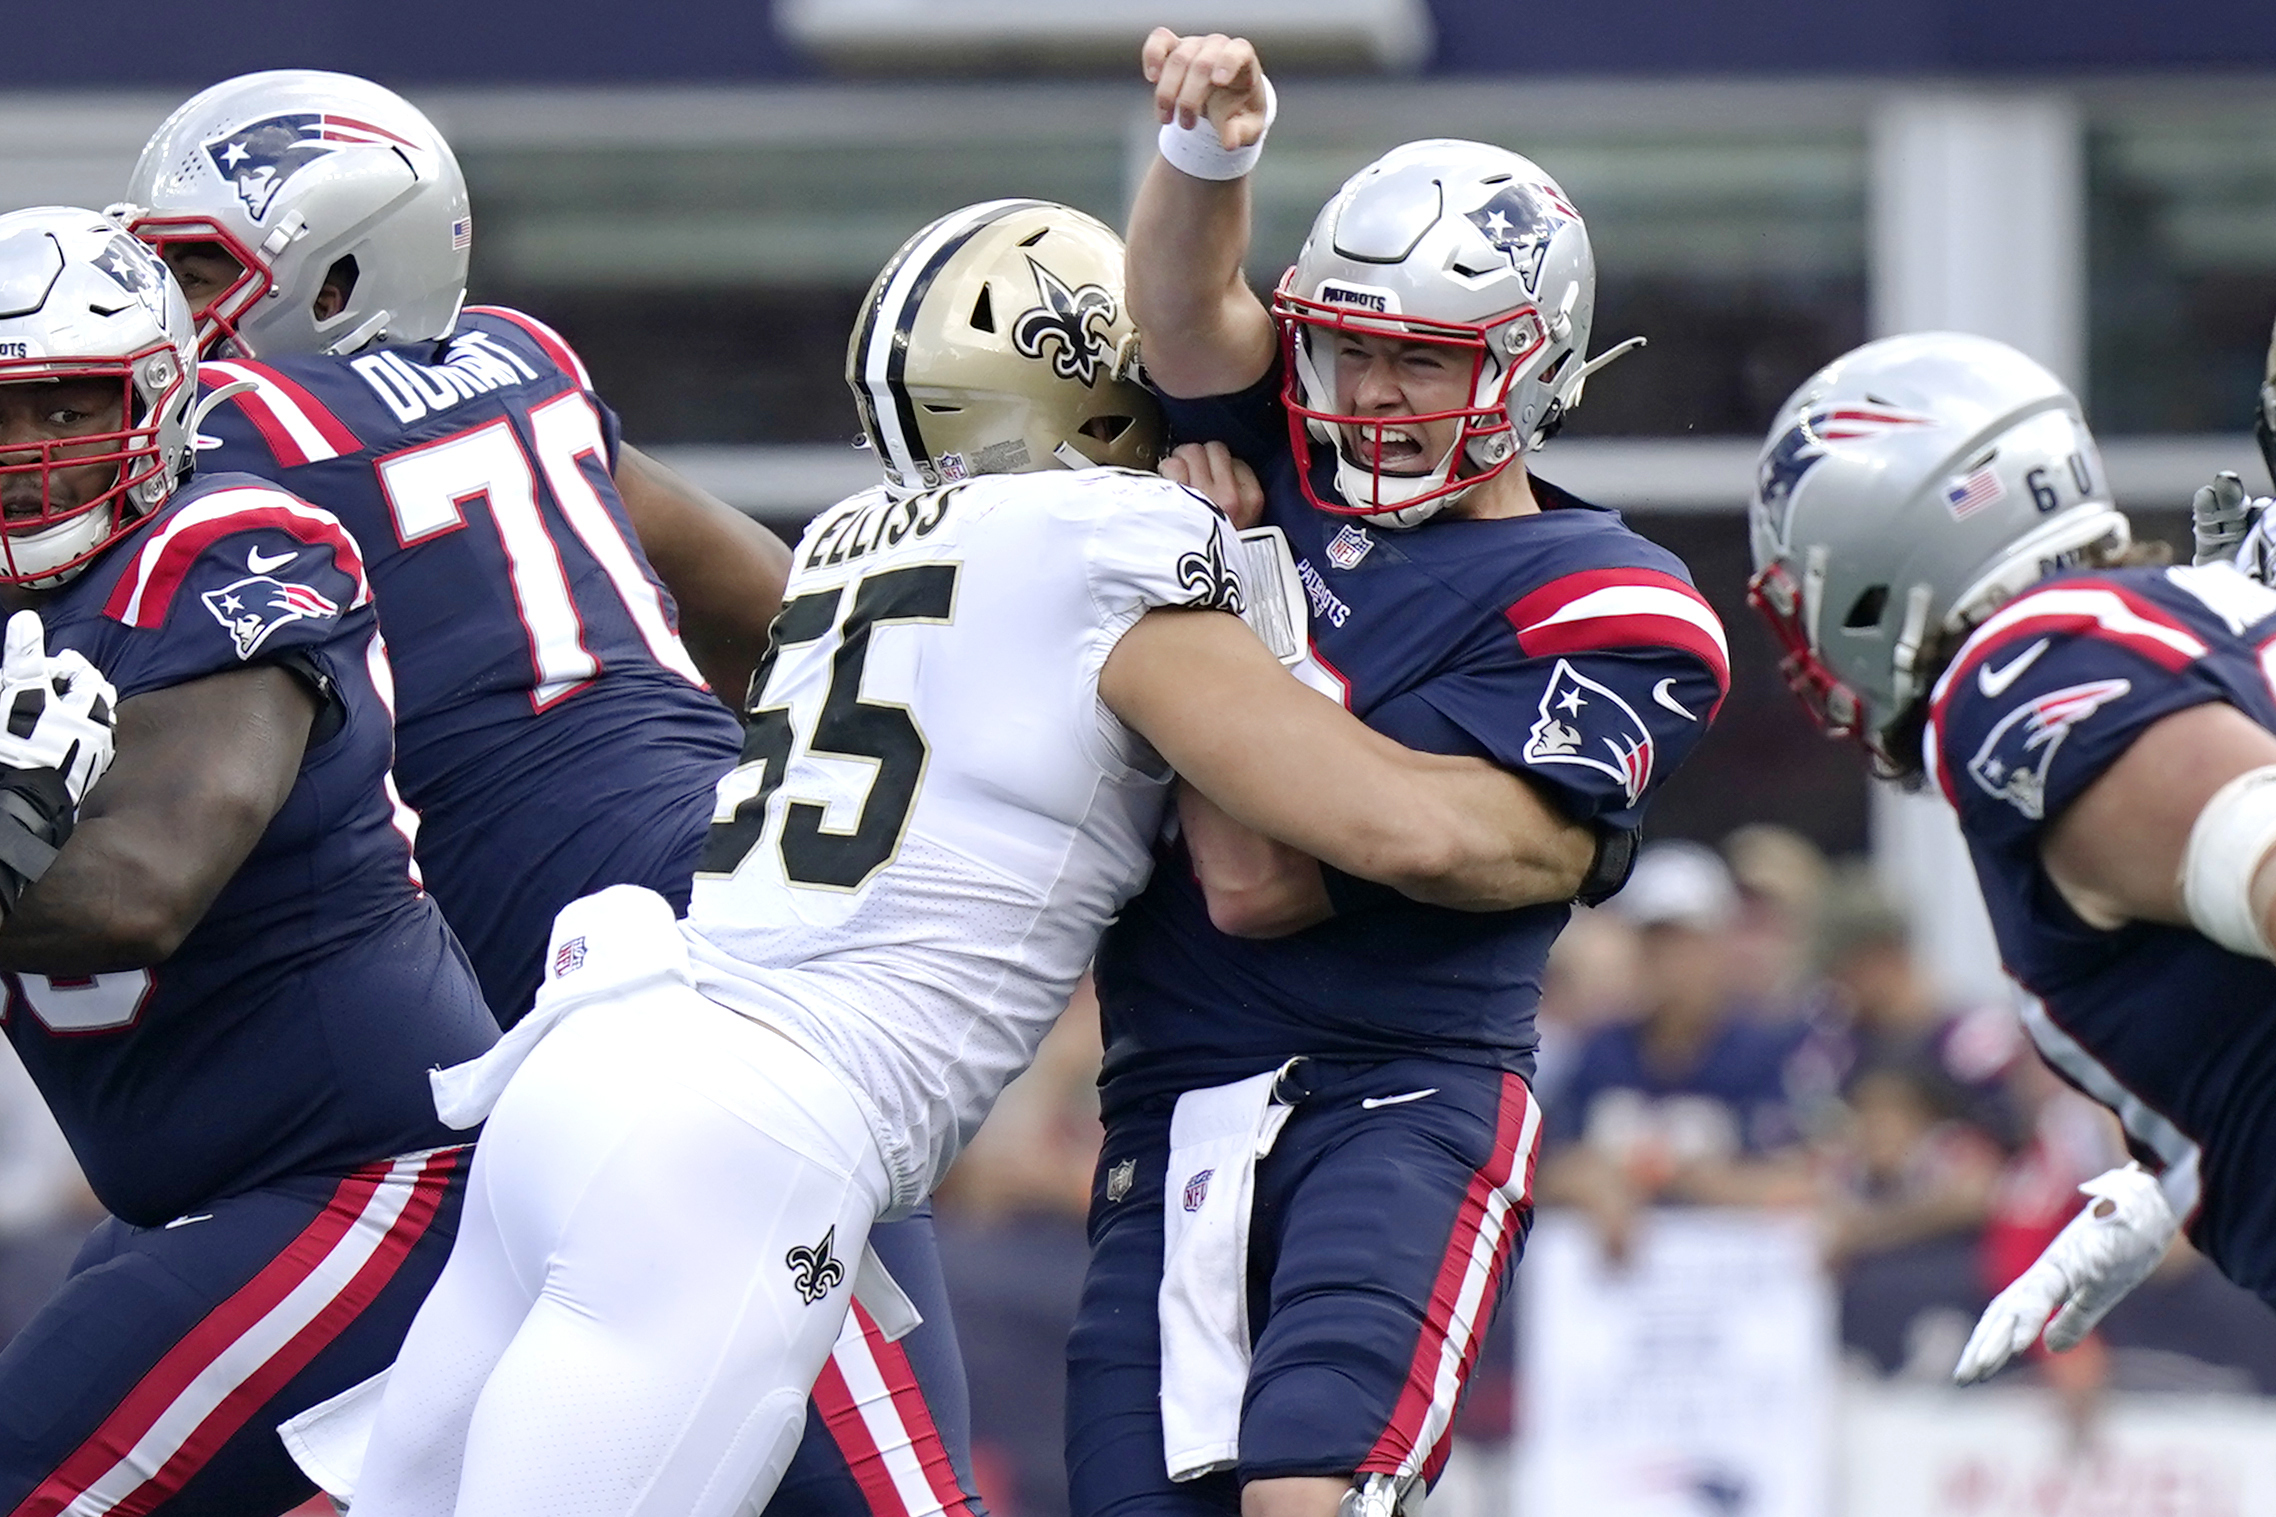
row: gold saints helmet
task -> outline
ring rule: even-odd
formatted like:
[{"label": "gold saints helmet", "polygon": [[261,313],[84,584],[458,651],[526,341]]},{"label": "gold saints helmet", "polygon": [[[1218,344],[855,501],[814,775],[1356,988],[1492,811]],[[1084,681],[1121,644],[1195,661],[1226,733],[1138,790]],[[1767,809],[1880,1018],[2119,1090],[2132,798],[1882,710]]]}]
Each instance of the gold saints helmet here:
[{"label": "gold saints helmet", "polygon": [[1108,465],[1151,470],[1163,452],[1163,428],[1157,404],[1136,378],[1137,334],[1123,301],[1123,243],[1112,230],[1088,215],[1052,202],[1011,199],[983,203],[941,217],[908,240],[873,282],[848,349],[846,377],[892,489],[914,492],[980,474]]}]

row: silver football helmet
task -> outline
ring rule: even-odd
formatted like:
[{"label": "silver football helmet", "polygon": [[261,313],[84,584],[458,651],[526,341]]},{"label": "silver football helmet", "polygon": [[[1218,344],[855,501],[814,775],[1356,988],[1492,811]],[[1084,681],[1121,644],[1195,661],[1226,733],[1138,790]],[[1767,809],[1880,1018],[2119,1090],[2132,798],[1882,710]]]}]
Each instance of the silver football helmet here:
[{"label": "silver football helmet", "polygon": [[1782,643],[1786,681],[1829,735],[1854,736],[1901,768],[1911,756],[1891,754],[1882,739],[1895,719],[1928,690],[1936,673],[1925,656],[1943,635],[1962,632],[2028,584],[2130,541],[2076,398],[2046,369],[2006,344],[1962,333],[1923,333],[1887,338],[1862,346],[1818,371],[1781,408],[1759,460],[1749,523],[1754,574],[1748,596]]},{"label": "silver football helmet", "polygon": [[[37,588],[61,584],[165,501],[186,469],[193,427],[197,354],[192,317],[180,289],[155,256],[121,227],[94,210],[43,206],[0,216],[0,385],[59,380],[111,380],[120,386],[121,426],[108,432],[0,446],[0,581]],[[110,465],[116,477],[89,500],[57,502],[56,474],[96,465]]]},{"label": "silver football helmet", "polygon": [[[1490,145],[1443,138],[1403,144],[1354,175],[1325,206],[1272,301],[1285,346],[1286,402],[1299,459],[1314,440],[1337,447],[1337,501],[1315,494],[1306,469],[1298,472],[1313,505],[1331,513],[1367,516],[1391,527],[1414,526],[1545,441],[1580,400],[1586,375],[1640,342],[1637,338],[1586,364],[1596,288],[1593,257],[1583,219],[1553,179],[1523,156]],[[1471,374],[1468,406],[1427,416],[1369,417],[1341,413],[1334,380],[1333,339],[1340,332],[1443,345],[1466,357]],[[1457,439],[1429,472],[1418,476],[1386,473],[1379,459],[1383,428],[1455,419],[1462,423]]]},{"label": "silver football helmet", "polygon": [[[311,70],[277,70],[243,75],[212,86],[178,107],[149,140],[131,176],[126,201],[110,211],[161,253],[172,243],[218,242],[243,267],[242,275],[196,313],[205,350],[226,339],[241,356],[352,352],[377,342],[441,338],[454,327],[464,296],[472,231],[466,183],[449,146],[422,113],[391,91],[355,76]],[[313,311],[317,294],[337,268],[348,286],[344,306],[323,319]]]}]

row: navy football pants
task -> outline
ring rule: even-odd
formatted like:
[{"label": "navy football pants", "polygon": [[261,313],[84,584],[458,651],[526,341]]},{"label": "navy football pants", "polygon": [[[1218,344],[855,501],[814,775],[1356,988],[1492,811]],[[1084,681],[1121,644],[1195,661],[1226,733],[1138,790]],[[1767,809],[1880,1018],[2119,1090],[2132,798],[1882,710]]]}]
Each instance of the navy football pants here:
[{"label": "navy football pants", "polygon": [[315,1494],[274,1432],[279,1422],[373,1375],[391,1363],[454,1238],[470,1151],[462,1147],[365,1166],[345,1176],[299,1176],[211,1203],[202,1211],[150,1229],[107,1219],[92,1232],[65,1284],[0,1357],[0,1511],[15,1517],[54,1517],[63,1512],[187,1517],[273,1517]]},{"label": "navy football pants", "polygon": [[[1239,1511],[1239,1485],[1258,1478],[1383,1472],[1435,1479],[1450,1449],[1447,1431],[1530,1224],[1530,1189],[1540,1118],[1522,1079],[1497,1071],[1416,1058],[1369,1064],[1309,1063],[1298,1078],[1306,1092],[1256,1173],[1248,1287],[1255,1348],[1241,1411],[1239,1469],[1174,1484],[1167,1477],[1158,1400],[1161,1382],[1158,1312],[1170,1106],[1166,1101],[1110,1123],[1094,1184],[1091,1218],[1092,1259],[1069,1352],[1068,1460],[1073,1517],[1190,1517]],[[1118,1169],[1128,1178],[1120,1199],[1108,1199]]]}]

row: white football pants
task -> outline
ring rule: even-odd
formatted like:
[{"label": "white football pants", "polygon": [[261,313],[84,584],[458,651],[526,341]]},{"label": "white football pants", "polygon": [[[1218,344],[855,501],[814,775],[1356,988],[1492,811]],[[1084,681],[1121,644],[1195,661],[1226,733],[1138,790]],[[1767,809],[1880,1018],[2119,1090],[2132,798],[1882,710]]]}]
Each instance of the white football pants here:
[{"label": "white football pants", "polygon": [[718,1517],[761,1508],[799,1444],[808,1394],[844,1321],[869,1227],[887,1202],[891,1186],[860,1107],[840,1079],[784,1037],[676,984],[576,1010],[537,1046],[505,1091],[478,1143],[460,1233],[440,1280],[417,1316],[387,1387],[354,1503],[356,1517]]}]

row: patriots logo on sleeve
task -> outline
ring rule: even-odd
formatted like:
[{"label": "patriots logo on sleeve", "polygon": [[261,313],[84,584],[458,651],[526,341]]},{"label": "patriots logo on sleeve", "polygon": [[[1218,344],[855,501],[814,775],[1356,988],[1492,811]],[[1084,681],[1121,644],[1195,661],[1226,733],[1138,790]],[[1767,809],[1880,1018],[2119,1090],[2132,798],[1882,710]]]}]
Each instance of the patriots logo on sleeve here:
[{"label": "patriots logo on sleeve", "polygon": [[279,190],[299,169],[344,145],[361,144],[415,148],[419,145],[375,125],[337,115],[310,112],[279,115],[259,120],[203,145],[220,176],[230,182],[255,223],[265,218]]},{"label": "patriots logo on sleeve", "polygon": [[1620,785],[1627,804],[1634,806],[1650,783],[1654,758],[1654,741],[1648,728],[1633,707],[1608,687],[1577,672],[1566,660],[1559,659],[1540,701],[1537,717],[1521,755],[1528,765],[1571,764],[1599,772]]},{"label": "patriots logo on sleeve", "polygon": [[308,586],[285,582],[265,574],[255,574],[201,595],[201,602],[230,635],[240,660],[250,659],[275,631],[293,621],[335,619],[340,613],[339,605]]},{"label": "patriots logo on sleeve", "polygon": [[2007,714],[1992,729],[1966,767],[1970,778],[1988,795],[2011,804],[2026,818],[2037,822],[2045,817],[2047,775],[2053,759],[2071,730],[2097,710],[2131,692],[2131,681],[2114,677],[2066,687],[2033,698]]}]

